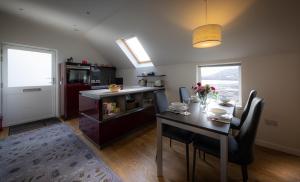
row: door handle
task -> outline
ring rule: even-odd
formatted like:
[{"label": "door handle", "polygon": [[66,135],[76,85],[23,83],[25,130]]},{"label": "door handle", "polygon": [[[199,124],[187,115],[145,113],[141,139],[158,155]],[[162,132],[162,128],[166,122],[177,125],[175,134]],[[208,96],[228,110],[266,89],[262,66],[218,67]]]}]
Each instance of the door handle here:
[{"label": "door handle", "polygon": [[32,88],[30,89],[23,89],[23,92],[31,92],[42,91],[42,89],[40,88]]}]

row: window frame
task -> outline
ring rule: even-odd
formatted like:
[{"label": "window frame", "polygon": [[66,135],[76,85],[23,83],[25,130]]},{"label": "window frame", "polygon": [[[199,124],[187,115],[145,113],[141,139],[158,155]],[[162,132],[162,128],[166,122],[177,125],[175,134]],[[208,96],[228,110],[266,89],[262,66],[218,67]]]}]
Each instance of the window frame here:
[{"label": "window frame", "polygon": [[242,96],[242,66],[241,62],[238,62],[234,63],[228,63],[212,64],[205,64],[197,65],[197,72],[196,70],[197,78],[197,82],[201,82],[202,81],[201,77],[202,79],[201,72],[201,67],[218,67],[235,66],[239,66],[239,79],[238,77],[239,85],[239,102],[237,103],[236,104],[238,108],[242,107],[243,103]]}]

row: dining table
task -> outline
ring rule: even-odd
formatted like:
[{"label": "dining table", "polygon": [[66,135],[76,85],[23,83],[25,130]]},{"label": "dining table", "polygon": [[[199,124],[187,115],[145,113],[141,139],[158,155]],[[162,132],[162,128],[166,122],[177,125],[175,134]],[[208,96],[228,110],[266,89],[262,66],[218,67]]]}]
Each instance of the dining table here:
[{"label": "dining table", "polygon": [[[162,130],[162,125],[168,125],[189,131],[190,131],[196,134],[200,134],[220,140],[220,181],[225,182],[227,181],[227,174],[228,152],[228,137],[230,133],[230,122],[235,109],[235,107],[233,104],[225,105],[220,104],[217,102],[210,102],[205,109],[200,103],[189,103],[188,115],[186,115],[169,111],[170,110],[160,113],[156,114],[157,122],[157,176],[163,176],[163,153]],[[224,109],[227,113],[220,119],[215,119],[214,115],[210,112],[212,108]]]}]

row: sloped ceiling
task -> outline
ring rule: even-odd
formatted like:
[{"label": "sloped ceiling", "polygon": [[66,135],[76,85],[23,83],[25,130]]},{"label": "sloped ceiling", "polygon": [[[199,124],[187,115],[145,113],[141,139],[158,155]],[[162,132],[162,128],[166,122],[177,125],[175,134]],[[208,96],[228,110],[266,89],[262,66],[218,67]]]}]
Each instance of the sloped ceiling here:
[{"label": "sloped ceiling", "polygon": [[133,36],[137,36],[140,40],[153,61],[155,65],[195,62],[223,59],[236,59],[243,57],[282,52],[294,52],[300,50],[300,23],[299,19],[300,15],[300,2],[297,0],[288,0],[284,1],[274,0],[208,0],[208,23],[217,23],[223,25],[223,42],[221,46],[205,49],[196,49],[191,47],[192,35],[192,30],[198,26],[204,23],[203,0],[109,0],[63,0],[59,1],[43,0],[32,0],[22,1],[0,0],[0,9],[7,12],[20,15],[41,23],[45,23],[69,31],[76,31],[79,36],[83,36],[100,51],[103,56],[119,68],[127,68],[132,66],[115,42],[118,39]]}]

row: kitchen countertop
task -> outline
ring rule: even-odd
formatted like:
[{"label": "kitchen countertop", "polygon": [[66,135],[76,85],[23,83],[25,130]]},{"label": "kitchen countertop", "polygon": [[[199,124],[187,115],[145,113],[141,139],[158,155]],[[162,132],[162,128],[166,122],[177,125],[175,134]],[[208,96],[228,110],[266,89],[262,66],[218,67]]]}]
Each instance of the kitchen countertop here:
[{"label": "kitchen countertop", "polygon": [[165,88],[163,87],[141,87],[136,86],[132,87],[124,87],[124,89],[119,91],[120,92],[112,92],[108,89],[92,90],[80,91],[80,95],[91,98],[96,99],[102,99],[100,98],[115,96],[124,95],[138,93],[152,91],[161,90]]}]

